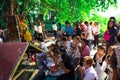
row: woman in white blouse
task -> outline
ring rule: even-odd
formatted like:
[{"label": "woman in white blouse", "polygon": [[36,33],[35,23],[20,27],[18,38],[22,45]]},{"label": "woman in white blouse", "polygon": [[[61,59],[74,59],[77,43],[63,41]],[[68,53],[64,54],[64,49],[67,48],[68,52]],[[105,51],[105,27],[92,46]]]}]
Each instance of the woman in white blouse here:
[{"label": "woman in white blouse", "polygon": [[41,24],[37,27],[38,39],[43,39],[43,35],[42,26],[42,22],[39,23]]},{"label": "woman in white blouse", "polygon": [[100,28],[98,24],[98,22],[94,22],[94,27],[92,28],[93,32],[94,40],[94,48],[97,47],[98,47],[99,39]]}]

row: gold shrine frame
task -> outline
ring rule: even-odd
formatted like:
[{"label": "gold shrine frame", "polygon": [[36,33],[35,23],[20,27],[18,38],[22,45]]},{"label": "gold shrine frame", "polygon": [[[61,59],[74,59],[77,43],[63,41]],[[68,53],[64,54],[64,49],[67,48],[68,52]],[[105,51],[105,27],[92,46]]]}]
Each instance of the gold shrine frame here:
[{"label": "gold shrine frame", "polygon": [[[32,75],[28,78],[32,79],[34,78],[38,71],[37,68],[33,68],[36,67],[37,67],[37,60],[36,53],[40,53],[41,51],[41,49],[33,44],[28,43],[24,42],[20,43],[21,42],[15,42],[11,43],[4,43],[0,44],[0,54],[1,52],[0,57],[1,55],[0,61],[1,65],[0,66],[0,76],[3,76],[1,77],[0,78],[0,80],[14,80],[14,78],[16,79],[18,78],[20,80],[19,77],[20,75],[26,71],[28,72],[32,72]],[[31,58],[28,56],[30,53],[31,55],[31,53],[36,55],[34,55],[35,59],[35,63],[34,66],[30,66],[28,65],[24,67],[21,67],[22,63],[21,65],[21,62],[24,62],[25,56],[26,58],[25,54],[28,54],[27,56],[27,60]],[[3,53],[5,54],[2,54]],[[35,70],[32,70],[33,69]]]},{"label": "gold shrine frame", "polygon": [[[24,69],[20,70],[20,72],[15,76],[14,76],[16,71],[17,71],[19,65],[22,60],[23,56],[24,56],[25,52],[27,52],[29,48],[32,49],[37,49],[34,51],[38,52],[42,50],[38,47],[37,46],[33,46],[35,45],[29,43],[29,46],[28,44],[24,51],[19,61],[20,62],[18,62],[16,67],[11,75],[9,80],[14,79],[12,80],[16,80],[25,72],[31,72],[32,74],[30,78],[29,79],[29,80],[33,80],[35,76],[36,76],[40,69],[39,70],[37,69]],[[37,67],[37,62],[36,65]],[[35,54],[35,56],[36,56],[36,55]],[[42,68],[42,67],[41,66],[41,68]]]}]

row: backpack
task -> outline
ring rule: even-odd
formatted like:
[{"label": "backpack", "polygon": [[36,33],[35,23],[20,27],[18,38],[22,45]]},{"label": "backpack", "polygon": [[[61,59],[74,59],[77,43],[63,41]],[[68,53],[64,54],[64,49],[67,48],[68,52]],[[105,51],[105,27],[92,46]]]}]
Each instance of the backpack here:
[{"label": "backpack", "polygon": [[109,41],[110,39],[109,30],[106,30],[104,33],[104,37],[103,37],[105,41]]}]

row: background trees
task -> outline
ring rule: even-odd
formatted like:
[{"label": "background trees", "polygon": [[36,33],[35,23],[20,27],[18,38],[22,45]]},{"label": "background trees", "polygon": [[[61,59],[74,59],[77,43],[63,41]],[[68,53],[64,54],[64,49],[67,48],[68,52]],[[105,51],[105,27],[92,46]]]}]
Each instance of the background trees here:
[{"label": "background trees", "polygon": [[117,2],[117,0],[41,0],[41,3],[39,4],[43,4],[41,6],[45,7],[49,10],[43,11],[46,13],[52,12],[51,13],[52,20],[57,19],[57,20],[62,22],[63,21],[70,20],[72,22],[79,20],[83,20],[87,18],[88,16],[89,18],[91,14],[96,14],[97,11],[103,11],[107,10],[110,5],[114,5],[114,7]]},{"label": "background trees", "polygon": [[[12,0],[14,1],[13,4],[14,4],[13,8],[14,14],[19,14],[24,20],[26,22],[30,24],[34,21],[47,20],[53,21],[66,22],[64,21],[69,20],[70,22],[74,22],[74,21],[90,19],[91,15],[96,15],[96,12],[100,11],[104,11],[107,10],[110,5],[116,6],[117,2],[117,0]],[[10,14],[10,0],[2,0],[0,4],[0,13],[1,11],[0,20],[0,25],[1,27],[5,27],[6,23],[5,25],[5,16]]]}]

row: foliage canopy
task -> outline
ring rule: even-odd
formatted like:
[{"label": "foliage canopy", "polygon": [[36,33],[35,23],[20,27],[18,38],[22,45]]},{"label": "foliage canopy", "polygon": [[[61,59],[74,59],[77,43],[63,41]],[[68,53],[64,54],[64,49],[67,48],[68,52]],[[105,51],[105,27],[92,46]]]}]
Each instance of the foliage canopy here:
[{"label": "foliage canopy", "polygon": [[28,15],[34,15],[34,18],[40,14],[43,14],[44,15],[44,19],[46,20],[50,19],[48,20],[55,20],[62,21],[62,22],[66,20],[70,20],[71,22],[76,21],[80,19],[82,20],[86,18],[86,17],[90,17],[91,12],[92,14],[96,14],[97,11],[103,11],[107,10],[110,5],[114,5],[114,7],[117,2],[117,0],[16,0],[16,2],[18,5],[17,10],[16,10],[18,14],[20,14],[25,17]]},{"label": "foliage canopy", "polygon": [[[96,14],[97,11],[103,11],[107,10],[110,5],[116,6],[117,2],[117,0],[14,0],[14,14],[19,14],[21,15],[23,19],[29,23],[34,22],[32,21],[38,20],[37,17],[43,17],[44,20],[48,20],[55,21],[63,22],[67,20],[70,20],[68,21],[73,22],[79,20],[84,20],[88,18],[86,17],[89,17],[94,14]],[[0,4],[0,12],[3,14],[1,15],[0,16],[0,26],[4,26],[5,25],[1,24],[3,21],[4,23],[3,16],[6,14],[8,6],[10,5],[9,2],[11,0],[2,0]],[[40,15],[42,14],[43,16]],[[42,21],[42,18],[41,19]]]}]

